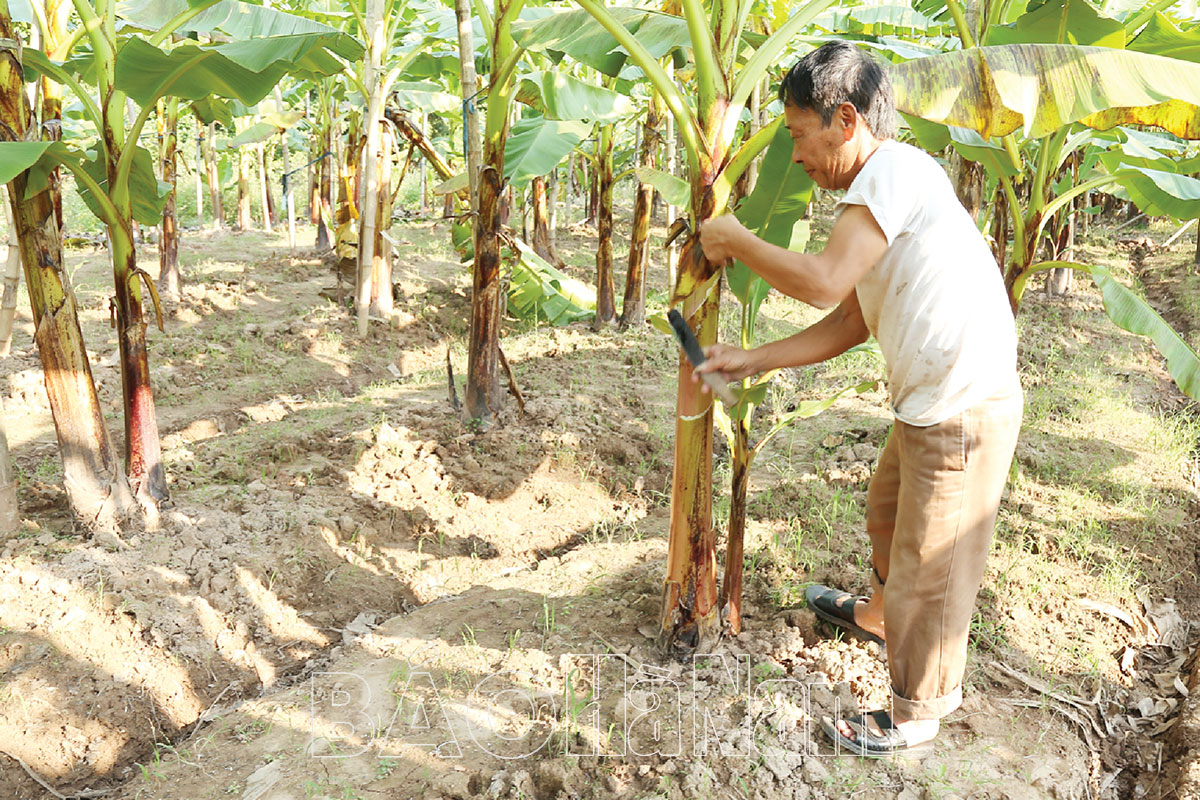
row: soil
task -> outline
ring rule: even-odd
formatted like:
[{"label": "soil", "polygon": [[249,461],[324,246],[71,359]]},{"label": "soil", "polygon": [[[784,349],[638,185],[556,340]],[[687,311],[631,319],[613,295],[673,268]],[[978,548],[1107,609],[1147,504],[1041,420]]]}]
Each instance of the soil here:
[{"label": "soil", "polygon": [[[122,537],[82,535],[69,522],[27,306],[21,306],[11,357],[0,366],[7,431],[19,473],[22,526],[0,553],[0,797],[221,798],[789,798],[1093,798],[1162,794],[1166,737],[1186,692],[1179,691],[1195,608],[1197,485],[1182,464],[1159,468],[1150,442],[1069,440],[1047,428],[1023,438],[1018,460],[1026,472],[1007,496],[974,631],[965,700],[928,752],[878,763],[836,756],[820,733],[820,718],[887,703],[887,666],[877,646],[832,636],[797,599],[812,581],[865,590],[861,509],[869,474],[889,423],[880,391],[845,399],[818,420],[777,438],[751,474],[744,632],[687,664],[665,659],[654,646],[667,540],[676,349],[658,332],[549,328],[511,322],[502,342],[525,400],[482,428],[463,421],[447,390],[447,360],[461,396],[470,276],[446,254],[443,222],[398,224],[397,317],[358,340],[350,314],[329,298],[335,279],[315,253],[290,254],[280,236],[191,232],[182,241],[185,293],[165,303],[167,334],[151,333],[151,363],[173,502],[156,523]],[[1103,565],[1080,565],[1055,533],[1055,446],[1087,459],[1090,447],[1144,468],[1164,536],[1142,538],[1146,522],[1106,496],[1115,548],[1139,564],[1139,585],[1086,589]],[[1190,416],[1152,351],[1104,322],[1097,294],[1083,287],[1063,305],[1024,311],[1033,326],[1066,311],[1084,321],[1074,348],[1105,347],[1135,361],[1120,390]],[[107,314],[105,252],[71,257],[97,383],[119,441],[120,376]],[[785,376],[763,414],[782,414],[790,402],[826,394],[839,368]],[[1032,392],[1050,362],[1041,348],[1025,348],[1023,376]],[[771,300],[763,309],[772,326],[801,325],[800,312]],[[585,264],[589,238],[580,228],[558,248]],[[728,457],[718,457],[717,480],[728,484]]]}]

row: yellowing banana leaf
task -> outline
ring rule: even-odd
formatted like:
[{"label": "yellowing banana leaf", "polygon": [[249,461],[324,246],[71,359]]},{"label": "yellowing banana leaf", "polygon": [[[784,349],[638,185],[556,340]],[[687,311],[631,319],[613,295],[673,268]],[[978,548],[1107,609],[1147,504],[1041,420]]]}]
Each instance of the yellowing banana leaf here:
[{"label": "yellowing banana leaf", "polygon": [[296,124],[304,115],[300,112],[271,113],[261,121],[247,127],[238,133],[229,143],[229,147],[236,148],[265,141]]},{"label": "yellowing banana leaf", "polygon": [[1183,138],[1200,138],[1200,64],[1137,52],[1094,47],[1042,44],[1020,44],[968,49],[910,61],[891,68],[899,110],[912,116],[976,131],[986,139],[1019,130],[1027,137],[1041,137],[1075,121],[1100,130],[1120,124],[1155,125]]}]

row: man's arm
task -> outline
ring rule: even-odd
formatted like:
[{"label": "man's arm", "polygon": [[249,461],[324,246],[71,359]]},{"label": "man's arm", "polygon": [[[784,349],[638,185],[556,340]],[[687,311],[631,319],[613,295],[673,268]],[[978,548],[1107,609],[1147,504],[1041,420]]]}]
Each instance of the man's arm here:
[{"label": "man's arm", "polygon": [[848,205],[833,226],[826,248],[818,254],[796,253],[766,242],[747,229],[731,214],[715,218],[701,225],[700,237],[702,248],[710,261],[721,263],[734,259],[740,260],[773,287],[783,293],[819,308],[829,308],[845,298],[861,279],[881,258],[888,245],[882,230],[866,205]]},{"label": "man's arm", "polygon": [[800,366],[821,362],[840,354],[867,339],[869,332],[864,321],[856,292],[852,290],[835,310],[813,325],[789,337],[749,350],[718,344],[705,349],[707,359],[695,372],[718,372],[724,380],[730,381],[777,368]]}]

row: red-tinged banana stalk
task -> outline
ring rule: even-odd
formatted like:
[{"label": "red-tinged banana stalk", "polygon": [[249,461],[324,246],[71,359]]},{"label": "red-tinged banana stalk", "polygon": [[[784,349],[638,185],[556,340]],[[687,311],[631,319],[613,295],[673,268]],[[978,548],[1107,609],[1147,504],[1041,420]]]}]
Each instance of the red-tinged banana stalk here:
[{"label": "red-tinged banana stalk", "polygon": [[[25,273],[35,329],[34,337],[41,357],[48,396],[63,463],[64,485],[73,514],[86,528],[113,527],[137,508],[117,461],[101,411],[79,323],[75,297],[62,278],[65,273],[54,186],[49,186],[32,197],[28,196],[28,173],[19,173],[9,185],[10,204]],[[9,19],[7,0],[0,0],[0,138],[6,141],[26,141],[39,138],[32,126],[24,88],[18,38]]]},{"label": "red-tinged banana stalk", "polygon": [[[739,118],[753,88],[789,41],[833,0],[820,0],[803,6],[738,69],[735,62],[750,3],[743,0],[715,0],[711,15],[700,0],[683,0],[682,6],[690,34],[696,78],[696,113],[692,112],[680,90],[640,42],[619,23],[598,0],[578,1],[623,47],[659,94],[675,121],[687,155],[691,188],[691,225],[694,232],[706,220],[726,212],[734,184],[769,139],[757,136],[738,148]],[[712,525],[712,396],[690,380],[691,369],[681,354],[676,409],[676,431],[668,559],[660,621],[660,642],[667,651],[705,650],[712,646],[721,633],[719,599],[716,584],[715,532]],[[704,258],[694,233],[683,246],[671,305],[680,307],[702,346],[715,343],[720,292],[719,269]]]}]

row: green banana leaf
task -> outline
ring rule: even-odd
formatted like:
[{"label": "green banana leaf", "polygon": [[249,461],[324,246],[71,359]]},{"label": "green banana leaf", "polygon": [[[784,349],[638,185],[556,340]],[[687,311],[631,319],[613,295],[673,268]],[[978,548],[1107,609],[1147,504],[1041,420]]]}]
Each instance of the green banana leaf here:
[{"label": "green banana leaf", "polygon": [[1088,272],[1101,292],[1106,313],[1117,326],[1134,334],[1149,337],[1166,360],[1169,374],[1184,393],[1193,400],[1200,400],[1200,357],[1187,343],[1144,299],[1117,280],[1104,266],[1050,260],[1034,265],[1019,281],[1019,285],[1014,288],[1019,297],[1033,273],[1056,268],[1068,268]]},{"label": "green banana leaf", "polygon": [[[793,143],[788,129],[781,125],[768,146],[760,167],[758,179],[752,192],[736,209],[735,214],[745,226],[770,243],[789,249],[802,249],[807,243],[809,229],[807,223],[801,219],[811,199],[813,183],[803,168],[792,160]],[[725,270],[729,288],[747,309],[747,335],[752,341],[760,306],[769,292],[769,285],[740,261],[736,261]]]},{"label": "green banana leaf", "polygon": [[514,124],[505,143],[504,178],[517,189],[525,188],[534,177],[546,175],[571,153],[573,149],[591,134],[592,125],[575,121],[549,120],[539,117],[526,117]]},{"label": "green banana leaf", "polygon": [[1025,137],[1042,137],[1074,121],[1102,130],[1121,124],[1155,125],[1183,138],[1200,138],[1200,64],[1137,52],[1093,47],[1041,44],[1020,44],[968,49],[915,60],[892,67],[898,110],[913,116],[976,131],[987,139],[1021,129]]},{"label": "green banana leaf", "polygon": [[233,42],[210,47],[182,45],[165,52],[138,38],[131,38],[121,45],[117,54],[115,70],[116,86],[140,105],[144,106],[167,94],[189,100],[197,100],[212,96],[234,98],[251,106],[268,95],[285,75],[304,77],[328,76],[340,72],[344,67],[325,47],[325,35],[304,34]]},{"label": "green banana leaf", "polygon": [[557,70],[531,72],[522,76],[517,86],[516,99],[533,107],[550,119],[601,122],[614,122],[628,118],[635,110],[633,101],[626,95],[588,83]]},{"label": "green banana leaf", "polygon": [[1200,27],[1194,26],[1186,30],[1182,30],[1161,13],[1156,13],[1150,21],[1136,37],[1127,45],[1127,49],[1196,62],[1200,62]]},{"label": "green banana leaf", "polygon": [[691,188],[688,182],[678,177],[661,170],[649,167],[636,167],[635,173],[639,181],[653,186],[662,196],[665,201],[676,208],[686,211],[690,207],[691,197]]},{"label": "green banana leaf", "polygon": [[1125,48],[1126,40],[1124,25],[1118,20],[1102,16],[1085,0],[1050,0],[1023,14],[1012,24],[990,26],[985,44],[990,45],[1004,45],[1028,43],[1043,43],[1099,46],[1120,49]]},{"label": "green banana leaf", "polygon": [[392,95],[397,103],[402,108],[440,114],[452,113],[460,110],[463,102],[461,97],[449,93],[436,83],[428,81],[395,82],[392,88]]},{"label": "green banana leaf", "polygon": [[[144,225],[157,225],[161,222],[163,206],[173,187],[169,184],[158,180],[154,171],[154,158],[146,148],[137,147],[133,159],[129,180],[133,219]],[[108,182],[105,166],[96,151],[89,151],[81,166],[99,185],[102,190],[107,192]],[[78,190],[81,197],[93,214],[102,219],[99,205],[85,186],[79,185]]]},{"label": "green banana leaf", "polygon": [[594,316],[596,299],[594,288],[559,271],[537,255],[529,245],[519,240],[514,240],[513,244],[518,251],[508,288],[508,308],[517,318],[528,321],[544,320],[553,325],[564,325]]},{"label": "green banana leaf", "polygon": [[227,129],[231,129],[233,125],[233,114],[228,101],[222,98],[214,97],[206,97],[191,101],[191,108],[202,123],[206,125],[215,121]]},{"label": "green banana leaf", "polygon": [[[234,0],[222,0],[176,29],[178,34],[224,32],[237,41],[266,38],[298,36],[314,36],[321,40],[321,46],[350,61],[361,59],[365,48],[355,38],[339,29],[316,21],[263,6]],[[117,15],[130,26],[144,30],[158,30],[194,4],[188,0],[127,0],[118,5]]]},{"label": "green banana leaf", "polygon": [[874,6],[860,6],[833,9],[823,12],[814,19],[814,26],[836,33],[875,36],[884,36],[905,32],[917,32],[928,36],[939,35],[946,32],[948,26],[944,22],[933,19],[908,5],[896,4]]},{"label": "green banana leaf", "polygon": [[68,151],[66,146],[61,143],[41,141],[31,142],[6,142],[0,142],[0,183],[6,184],[13,180],[17,175],[29,169],[41,159],[50,148],[57,146],[60,155],[65,155]]},{"label": "green banana leaf", "polygon": [[[576,9],[553,14],[537,20],[522,20],[512,26],[512,34],[516,43],[530,51],[548,53],[557,59],[566,53],[574,60],[592,67],[611,77],[619,75],[629,56],[618,47],[616,40],[586,11]],[[660,58],[672,51],[692,46],[685,19],[648,10],[621,6],[610,6],[608,11],[635,36],[654,58]]]},{"label": "green banana leaf", "polygon": [[228,146],[235,148],[266,141],[297,124],[304,115],[300,112],[284,112],[265,115],[262,120],[247,127],[238,133],[230,142]]}]

